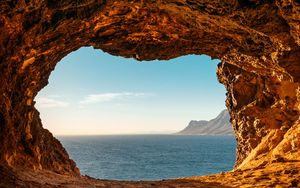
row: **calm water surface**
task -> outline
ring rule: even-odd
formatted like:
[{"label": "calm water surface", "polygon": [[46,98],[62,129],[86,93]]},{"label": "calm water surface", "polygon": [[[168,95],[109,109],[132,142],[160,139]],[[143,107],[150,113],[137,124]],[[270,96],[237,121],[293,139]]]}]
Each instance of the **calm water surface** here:
[{"label": "calm water surface", "polygon": [[155,180],[172,178],[186,176],[204,175],[217,173],[223,171],[227,171],[232,169],[235,161],[235,150],[236,144],[233,136],[194,136],[172,135],[118,135],[116,136],[62,136],[58,137],[67,150],[70,156],[77,164],[82,174],[102,179],[137,180]]}]

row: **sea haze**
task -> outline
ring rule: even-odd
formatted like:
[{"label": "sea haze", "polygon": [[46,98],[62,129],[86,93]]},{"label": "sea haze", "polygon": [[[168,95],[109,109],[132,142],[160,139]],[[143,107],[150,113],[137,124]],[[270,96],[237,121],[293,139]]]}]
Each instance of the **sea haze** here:
[{"label": "sea haze", "polygon": [[116,135],[112,136],[60,136],[59,139],[67,150],[70,156],[77,164],[82,174],[101,179],[134,180],[156,180],[187,176],[197,176],[218,173],[222,171],[227,171],[232,169],[235,161],[235,150],[236,144],[233,136],[214,136],[186,135]]}]

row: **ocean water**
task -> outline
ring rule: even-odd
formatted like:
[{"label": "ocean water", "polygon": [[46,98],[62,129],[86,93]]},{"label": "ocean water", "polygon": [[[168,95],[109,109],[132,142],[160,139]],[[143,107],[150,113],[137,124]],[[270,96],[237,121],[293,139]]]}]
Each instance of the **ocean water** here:
[{"label": "ocean water", "polygon": [[233,136],[206,136],[164,135],[120,135],[116,136],[70,136],[58,137],[68,152],[70,156],[76,163],[83,175],[88,175],[95,178],[104,179],[131,180],[156,180],[188,176],[206,175],[231,170],[233,167],[235,159],[235,150],[236,144]]}]

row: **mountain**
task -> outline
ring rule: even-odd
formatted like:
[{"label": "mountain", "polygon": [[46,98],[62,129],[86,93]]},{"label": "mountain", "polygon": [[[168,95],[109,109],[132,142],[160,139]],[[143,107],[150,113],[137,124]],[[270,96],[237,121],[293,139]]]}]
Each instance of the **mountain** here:
[{"label": "mountain", "polygon": [[176,134],[189,135],[232,135],[233,131],[230,122],[230,118],[229,114],[227,110],[223,110],[217,117],[209,121],[203,120],[198,121],[192,120],[188,125],[188,126]]}]

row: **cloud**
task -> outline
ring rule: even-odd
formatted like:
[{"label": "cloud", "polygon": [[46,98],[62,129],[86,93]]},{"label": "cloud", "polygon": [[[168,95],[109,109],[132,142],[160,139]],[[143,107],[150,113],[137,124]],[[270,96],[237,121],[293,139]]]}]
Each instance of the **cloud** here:
[{"label": "cloud", "polygon": [[67,107],[69,104],[66,102],[55,99],[54,99],[47,97],[38,97],[37,99],[36,97],[37,107],[40,108],[58,108]]},{"label": "cloud", "polygon": [[117,100],[120,100],[128,98],[137,97],[145,96],[147,94],[143,93],[136,93],[126,92],[123,92],[119,93],[107,93],[97,94],[93,94],[86,96],[83,100],[78,103],[83,104],[89,104],[98,103],[109,102]]}]

